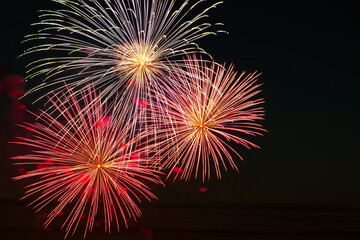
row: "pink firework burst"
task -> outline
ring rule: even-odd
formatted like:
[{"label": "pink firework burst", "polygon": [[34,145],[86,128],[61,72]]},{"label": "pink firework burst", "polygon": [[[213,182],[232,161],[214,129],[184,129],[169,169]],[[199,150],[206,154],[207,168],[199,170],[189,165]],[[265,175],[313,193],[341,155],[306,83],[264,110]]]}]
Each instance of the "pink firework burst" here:
[{"label": "pink firework burst", "polygon": [[136,133],[130,133],[133,128],[130,122],[126,121],[122,108],[113,108],[105,111],[107,103],[103,103],[92,88],[88,87],[82,94],[82,105],[69,88],[65,94],[72,96],[66,104],[58,104],[58,101],[52,101],[61,117],[55,119],[44,111],[39,117],[40,122],[32,124],[28,123],[23,126],[34,134],[31,138],[19,138],[15,143],[31,147],[35,150],[29,155],[14,157],[19,161],[16,165],[37,167],[14,179],[24,179],[31,178],[34,182],[27,186],[25,198],[34,197],[34,201],[30,203],[37,211],[47,206],[53,207],[44,226],[46,227],[53,221],[56,216],[68,214],[62,227],[66,227],[66,237],[70,232],[74,234],[82,218],[86,220],[85,232],[93,230],[96,215],[102,209],[105,222],[105,231],[110,232],[111,225],[115,222],[118,230],[120,229],[119,222],[123,221],[126,227],[128,218],[137,219],[141,213],[136,204],[143,198],[150,200],[155,197],[151,192],[148,184],[163,184],[159,179],[159,172],[150,167],[153,163],[153,159],[149,157],[151,150],[144,143],[143,136],[148,134],[145,129]]},{"label": "pink firework burst", "polygon": [[169,73],[168,78],[177,79],[179,83],[166,86],[165,95],[153,94],[167,106],[166,110],[159,108],[159,113],[166,111],[168,119],[162,118],[157,119],[160,128],[157,133],[156,140],[164,158],[162,165],[165,169],[170,169],[169,175],[173,173],[177,177],[188,180],[195,171],[195,178],[201,174],[203,179],[210,178],[211,168],[215,169],[217,177],[221,179],[221,167],[227,168],[226,160],[233,169],[238,170],[230,152],[236,153],[241,158],[238,152],[230,145],[232,141],[248,148],[258,146],[245,139],[242,135],[260,135],[264,131],[261,125],[254,121],[263,119],[264,112],[261,106],[263,99],[255,97],[260,91],[257,82],[258,73],[247,74],[243,72],[238,76],[231,65],[227,71],[224,67],[213,63],[209,68],[205,62],[190,56],[185,63],[185,69],[173,66]]}]

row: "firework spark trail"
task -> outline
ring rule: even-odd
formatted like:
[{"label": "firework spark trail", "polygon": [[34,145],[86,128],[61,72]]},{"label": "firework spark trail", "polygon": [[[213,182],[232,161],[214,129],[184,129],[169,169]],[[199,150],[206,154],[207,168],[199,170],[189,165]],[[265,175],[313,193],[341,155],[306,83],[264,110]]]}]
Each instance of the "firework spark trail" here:
[{"label": "firework spark trail", "polygon": [[[82,107],[78,100],[73,95],[69,101],[69,105],[59,105],[53,100],[53,104],[62,117],[56,120],[45,111],[40,118],[40,123],[23,125],[34,134],[32,138],[20,138],[14,143],[28,146],[35,149],[31,154],[15,157],[18,165],[27,166],[38,166],[38,169],[32,170],[15,178],[16,180],[30,178],[35,181],[27,187],[25,198],[37,197],[31,204],[38,211],[49,205],[56,204],[44,225],[46,228],[59,213],[65,210],[70,210],[67,218],[63,225],[66,229],[66,237],[70,232],[74,234],[83,216],[87,217],[84,236],[93,229],[95,218],[99,208],[103,208],[105,223],[105,231],[109,232],[113,221],[120,230],[119,222],[122,218],[126,227],[126,218],[137,219],[141,213],[136,204],[143,198],[150,200],[155,197],[146,183],[161,184],[158,171],[150,167],[153,163],[153,159],[144,157],[149,156],[151,149],[143,143],[143,136],[148,134],[144,128],[145,133],[129,134],[132,128],[130,123],[125,119],[121,108],[113,108],[111,116],[107,116],[104,110],[106,106],[96,94],[93,88],[89,87],[81,93],[86,111],[81,111]],[[64,95],[72,95],[70,88]],[[117,120],[112,116],[118,116]]]},{"label": "firework spark trail", "polygon": [[[168,119],[158,118],[159,125],[157,140],[162,155],[165,159],[162,164],[163,168],[170,169],[169,177],[173,172],[176,178],[189,179],[195,171],[195,178],[201,174],[203,179],[210,178],[211,169],[215,168],[217,177],[221,179],[221,166],[226,170],[227,161],[233,169],[238,169],[229,152],[234,152],[241,158],[239,154],[228,143],[232,141],[248,148],[258,146],[238,135],[260,135],[264,131],[261,125],[254,121],[263,119],[264,112],[261,106],[264,100],[255,96],[260,92],[259,88],[260,84],[256,83],[259,73],[247,74],[243,72],[238,76],[231,65],[227,71],[225,67],[213,63],[209,68],[204,61],[198,60],[194,56],[188,58],[185,63],[185,70],[175,66],[169,72],[169,78],[178,79],[179,83],[166,86],[166,94],[156,96],[166,102]],[[164,112],[159,104],[159,113]],[[179,167],[182,171],[173,171]]]},{"label": "firework spark trail", "polygon": [[44,88],[54,86],[54,92],[58,92],[64,89],[63,82],[74,89],[75,96],[86,83],[92,83],[96,89],[101,89],[103,97],[110,98],[119,92],[123,92],[128,105],[130,115],[137,112],[137,108],[132,106],[137,99],[147,99],[149,91],[149,85],[156,89],[155,78],[168,68],[168,61],[181,63],[178,57],[186,53],[205,52],[194,43],[197,39],[216,33],[207,31],[211,24],[203,22],[207,12],[222,2],[216,2],[198,13],[194,10],[202,6],[205,0],[200,0],[189,6],[189,0],[184,0],[177,8],[174,0],[157,1],[153,0],[120,0],[108,1],[94,0],[90,1],[78,0],[52,0],[63,5],[66,9],[53,11],[43,11],[40,22],[34,25],[39,25],[41,29],[38,33],[27,36],[25,42],[43,42],[29,49],[23,54],[46,53],[51,52],[54,57],[42,58],[29,64],[27,74],[29,80],[41,75],[45,78],[43,83],[30,90],[28,94]]}]

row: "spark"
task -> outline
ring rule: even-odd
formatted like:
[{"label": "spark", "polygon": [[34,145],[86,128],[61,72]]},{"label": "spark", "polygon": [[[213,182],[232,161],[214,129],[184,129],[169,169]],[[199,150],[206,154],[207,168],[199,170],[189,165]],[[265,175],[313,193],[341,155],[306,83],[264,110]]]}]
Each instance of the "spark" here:
[{"label": "spark", "polygon": [[[93,88],[89,87],[82,92],[82,105],[69,88],[65,95],[72,96],[67,104],[59,104],[55,101],[52,102],[61,116],[55,119],[49,114],[45,112],[41,114],[37,123],[28,123],[23,126],[34,134],[30,138],[19,138],[15,143],[30,147],[34,150],[28,155],[14,157],[17,161],[16,165],[29,168],[33,166],[36,170],[30,170],[15,178],[16,180],[29,178],[34,182],[27,186],[25,198],[36,198],[30,204],[38,211],[54,203],[56,204],[44,225],[46,229],[56,216],[67,214],[67,218],[63,225],[66,229],[66,237],[70,233],[74,234],[83,216],[87,216],[85,231],[84,235],[93,228],[99,209],[103,209],[103,213],[105,220],[105,231],[109,233],[113,222],[120,229],[120,221],[127,227],[127,219],[137,219],[141,213],[137,205],[142,198],[149,200],[156,198],[151,192],[148,184],[163,184],[159,179],[159,172],[152,167],[154,159],[149,157],[151,149],[143,144],[143,136],[149,134],[146,129],[139,130],[136,134],[130,134],[132,122],[127,121],[121,108],[112,108],[111,113],[113,117],[106,117],[107,107],[98,96]],[[106,124],[97,124],[106,118]],[[139,157],[133,159],[134,154]],[[85,107],[86,111],[80,111]]]}]

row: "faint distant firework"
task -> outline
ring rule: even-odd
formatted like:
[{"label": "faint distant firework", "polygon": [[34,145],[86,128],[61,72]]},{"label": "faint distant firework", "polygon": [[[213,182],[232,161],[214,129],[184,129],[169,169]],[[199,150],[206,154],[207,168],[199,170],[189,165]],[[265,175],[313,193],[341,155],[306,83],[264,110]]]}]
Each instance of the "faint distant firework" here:
[{"label": "faint distant firework", "polygon": [[[90,1],[80,0],[52,0],[63,5],[64,9],[52,11],[42,11],[38,25],[40,29],[37,33],[27,36],[25,42],[31,41],[37,44],[25,51],[24,55],[38,53],[43,56],[28,65],[27,80],[40,76],[44,79],[43,83],[30,90],[29,93],[48,87],[57,92],[64,88],[63,81],[74,90],[74,95],[78,94],[77,90],[82,88],[87,83],[93,84],[95,89],[102,89],[102,97],[110,98],[120,92],[125,94],[122,106],[127,107],[129,115],[139,112],[139,101],[148,100],[149,89],[158,89],[155,76],[162,75],[169,66],[168,62],[181,64],[181,58],[184,54],[196,52],[205,53],[205,51],[195,44],[196,40],[214,33],[206,30],[213,25],[203,22],[207,12],[222,2],[215,2],[204,8],[204,0],[195,1],[194,5],[190,5],[188,0],[177,1],[173,0],[116,0],[112,1],[104,0],[94,0]],[[43,57],[45,53],[49,57]],[[152,107],[151,101],[148,107]]]},{"label": "faint distant firework", "polygon": [[164,160],[162,164],[163,168],[170,169],[169,177],[172,174],[183,179],[188,180],[194,174],[196,179],[201,174],[203,181],[206,177],[210,178],[210,174],[213,168],[217,177],[221,179],[221,168],[227,169],[228,163],[234,169],[238,170],[231,154],[231,151],[241,158],[237,150],[232,147],[232,142],[243,145],[248,148],[258,146],[242,137],[246,135],[260,135],[264,131],[261,125],[255,121],[263,119],[264,113],[262,106],[263,99],[257,97],[260,84],[257,84],[258,72],[247,74],[243,72],[239,75],[234,71],[232,64],[227,70],[222,66],[213,63],[209,67],[205,62],[190,56],[185,63],[185,69],[181,69],[176,66],[169,70],[169,78],[178,79],[179,83],[166,86],[166,91],[164,95],[156,96],[167,104],[168,122],[161,118],[157,119],[160,127],[156,138]]},{"label": "faint distant firework", "polygon": [[[44,224],[45,228],[59,215],[67,216],[66,220],[63,225],[66,229],[66,236],[74,234],[80,222],[85,221],[85,233],[92,230],[98,212],[102,211],[105,222],[105,231],[109,232],[114,221],[119,231],[121,221],[127,227],[127,219],[137,219],[141,213],[136,204],[143,198],[150,200],[156,197],[150,192],[149,184],[163,184],[159,178],[159,172],[152,167],[153,161],[150,148],[143,143],[143,136],[148,134],[147,129],[141,129],[135,134],[130,134],[132,122],[127,121],[121,108],[115,108],[105,111],[107,107],[97,95],[93,88],[89,87],[81,92],[82,100],[78,100],[69,89],[62,94],[72,96],[66,104],[58,104],[57,101],[52,101],[60,117],[56,119],[44,111],[36,123],[28,123],[23,126],[32,133],[32,137],[26,138],[18,138],[15,143],[30,147],[34,150],[27,155],[15,157],[17,164],[26,169],[32,169],[14,179],[29,179],[34,182],[27,186],[25,198],[34,198],[30,205],[38,211],[46,207],[53,208]],[[80,110],[86,107],[86,111]]]}]

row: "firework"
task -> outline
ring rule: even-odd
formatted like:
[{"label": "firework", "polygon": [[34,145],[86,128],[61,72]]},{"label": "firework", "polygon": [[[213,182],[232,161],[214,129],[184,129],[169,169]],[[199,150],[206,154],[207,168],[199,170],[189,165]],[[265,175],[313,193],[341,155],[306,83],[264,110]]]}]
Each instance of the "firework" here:
[{"label": "firework", "polygon": [[206,63],[193,57],[189,57],[185,64],[185,71],[175,66],[169,72],[169,78],[178,79],[178,84],[168,85],[165,95],[157,95],[158,98],[165,102],[167,106],[167,121],[162,118],[157,119],[160,123],[157,138],[164,160],[162,166],[166,169],[170,169],[170,173],[182,179],[189,179],[195,171],[195,177],[202,175],[203,181],[206,177],[210,178],[210,170],[214,167],[217,177],[221,178],[221,167],[226,169],[228,164],[237,171],[236,165],[231,155],[231,151],[235,153],[241,158],[239,154],[230,145],[231,140],[248,148],[258,146],[243,138],[243,135],[261,135],[262,126],[254,121],[263,119],[262,99],[255,97],[259,92],[259,86],[256,82],[259,74],[255,73],[247,74],[243,72],[238,76],[231,65],[227,71],[225,67],[213,63],[209,68]]},{"label": "firework", "polygon": [[140,215],[140,211],[136,204],[143,198],[150,200],[155,197],[150,191],[148,184],[160,184],[159,172],[150,167],[153,161],[150,157],[150,148],[144,145],[143,136],[149,134],[145,129],[140,130],[135,134],[130,134],[132,122],[127,122],[121,108],[112,108],[111,115],[107,115],[106,106],[96,94],[92,87],[82,91],[82,100],[78,101],[70,89],[63,94],[72,96],[67,104],[58,105],[54,100],[53,104],[61,116],[56,119],[44,111],[40,116],[39,122],[32,124],[27,124],[23,126],[34,134],[31,138],[19,138],[16,143],[30,147],[34,149],[33,153],[23,156],[15,157],[18,165],[31,170],[14,179],[28,179],[35,180],[32,184],[28,185],[25,198],[35,198],[31,205],[38,211],[46,207],[53,207],[44,226],[47,227],[57,216],[67,212],[67,218],[63,225],[66,229],[66,236],[70,233],[74,234],[81,220],[86,219],[85,234],[93,229],[95,217],[102,208],[105,222],[105,231],[110,232],[111,225],[115,222],[119,231],[121,220],[127,225],[126,219],[137,219]]},{"label": "firework", "polygon": [[[80,89],[87,83],[93,84],[96,89],[102,89],[102,96],[110,98],[119,92],[124,92],[127,106],[134,105],[134,101],[147,99],[150,86],[156,89],[155,77],[164,72],[168,66],[168,61],[177,62],[179,56],[194,52],[206,52],[193,43],[198,39],[214,33],[206,30],[212,25],[203,21],[207,13],[211,8],[215,8],[220,2],[215,3],[197,13],[194,9],[202,7],[204,0],[197,1],[194,5],[189,5],[189,0],[183,0],[181,4],[175,4],[175,0],[116,0],[112,1],[104,0],[94,0],[90,1],[80,0],[52,0],[63,5],[65,9],[53,11],[43,11],[40,22],[36,24],[41,28],[38,33],[27,36],[25,41],[35,42],[40,44],[28,49],[24,54],[31,54],[39,52],[51,53],[52,57],[42,58],[29,64],[27,75],[29,80],[39,75],[45,77],[44,82],[28,92],[30,93],[43,88],[52,86],[56,93],[65,87],[61,84],[64,82],[73,89]],[[137,112],[137,108],[129,107],[129,113]],[[74,95],[78,93],[74,90]]]}]

